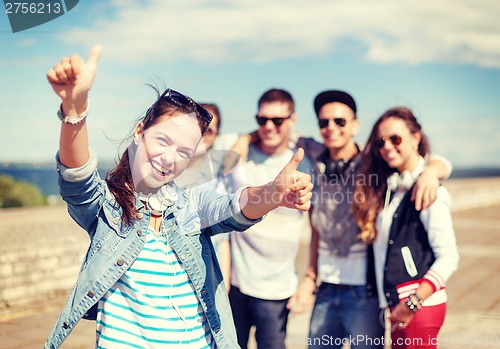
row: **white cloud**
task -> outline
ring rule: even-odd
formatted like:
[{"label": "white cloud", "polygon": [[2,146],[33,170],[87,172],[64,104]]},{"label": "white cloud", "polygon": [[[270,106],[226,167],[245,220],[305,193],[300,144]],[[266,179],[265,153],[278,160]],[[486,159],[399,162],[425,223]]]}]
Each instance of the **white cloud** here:
[{"label": "white cloud", "polygon": [[500,68],[500,22],[497,17],[500,12],[500,2],[493,0],[444,0],[431,2],[414,0],[403,1],[393,0],[378,1],[366,0],[292,0],[266,1],[220,0],[215,2],[206,0],[178,1],[152,0],[147,2],[141,1],[113,1],[109,8],[99,2],[92,14],[94,21],[59,35],[60,39],[68,43],[83,42],[90,46],[98,42],[104,44],[108,55],[120,63],[135,64],[154,61],[168,63],[186,59],[203,62],[262,62],[295,57],[311,57],[335,52],[341,39],[355,40],[366,46],[365,59],[372,62],[385,63],[402,62],[414,64],[433,62],[467,64]]}]

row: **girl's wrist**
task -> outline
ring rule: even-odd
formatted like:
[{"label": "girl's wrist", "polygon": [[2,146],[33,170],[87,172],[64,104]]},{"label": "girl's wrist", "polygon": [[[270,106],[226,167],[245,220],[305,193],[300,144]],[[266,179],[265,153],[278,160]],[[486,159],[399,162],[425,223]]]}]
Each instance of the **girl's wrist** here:
[{"label": "girl's wrist", "polygon": [[62,98],[61,107],[62,112],[63,111],[64,115],[70,115],[70,113],[75,113],[75,115],[79,115],[87,109],[88,99],[88,93],[83,93],[77,96],[73,96],[70,98]]},{"label": "girl's wrist", "polygon": [[81,108],[78,108],[74,106],[71,107],[65,106],[62,103],[57,113],[58,117],[63,123],[75,125],[81,123],[85,120],[89,113],[90,107],[90,103],[88,99],[84,108],[80,111]]},{"label": "girl's wrist", "polygon": [[421,309],[423,302],[422,297],[418,296],[416,292],[413,292],[406,298],[404,302],[407,308],[413,312],[411,313],[416,313],[417,311]]}]

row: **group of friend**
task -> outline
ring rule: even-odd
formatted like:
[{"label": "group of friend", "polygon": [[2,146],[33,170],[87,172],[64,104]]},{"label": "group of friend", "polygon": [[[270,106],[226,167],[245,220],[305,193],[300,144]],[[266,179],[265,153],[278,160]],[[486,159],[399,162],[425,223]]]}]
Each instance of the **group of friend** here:
[{"label": "group of friend", "polygon": [[[429,142],[411,110],[405,107],[390,108],[377,120],[364,147],[354,142],[360,126],[355,98],[340,89],[320,92],[313,102],[322,142],[299,135],[292,129],[296,121],[295,104],[290,92],[275,88],[264,93],[257,102],[256,131],[234,138],[219,133],[222,117],[216,104],[199,104],[176,90],[158,91],[158,97],[140,119],[116,167],[102,180],[97,171],[97,157],[89,148],[86,121],[90,108],[89,95],[95,75],[101,47],[93,48],[87,61],[76,55],[62,59],[46,76],[62,102],[58,114],[62,122],[57,165],[61,194],[73,219],[89,234],[91,242],[76,285],[44,347],[58,348],[81,318],[96,320],[96,348],[247,348],[252,326],[259,349],[284,349],[288,317],[312,308],[307,347],[312,348],[339,348],[348,340],[352,348],[383,348],[385,325],[391,326],[392,348],[436,348],[438,332],[444,321],[446,309],[446,282],[457,267],[459,259],[451,217],[449,194],[439,182],[451,174],[451,164],[442,156],[430,155]],[[305,275],[297,275],[295,263],[302,237],[310,236],[310,256]],[[237,166],[229,166],[230,159],[239,159]]]}]

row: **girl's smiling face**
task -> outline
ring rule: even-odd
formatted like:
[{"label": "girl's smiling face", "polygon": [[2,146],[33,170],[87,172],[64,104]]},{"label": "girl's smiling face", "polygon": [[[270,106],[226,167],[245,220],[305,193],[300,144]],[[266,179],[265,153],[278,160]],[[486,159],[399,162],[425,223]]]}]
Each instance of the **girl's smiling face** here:
[{"label": "girl's smiling face", "polygon": [[421,138],[419,133],[411,133],[405,121],[396,117],[389,117],[381,122],[378,128],[378,137],[377,141],[380,155],[385,162],[392,168],[397,169],[400,173],[406,170],[412,171],[417,166],[419,157],[418,148]]},{"label": "girl's smiling face", "polygon": [[129,149],[129,154],[132,177],[136,191],[147,194],[156,191],[156,189],[178,177],[187,166],[197,147],[201,139],[201,131],[196,116],[189,114],[179,114],[174,116],[161,116],[159,122],[145,130],[143,128],[143,122],[139,123],[134,134],[134,140]]}]

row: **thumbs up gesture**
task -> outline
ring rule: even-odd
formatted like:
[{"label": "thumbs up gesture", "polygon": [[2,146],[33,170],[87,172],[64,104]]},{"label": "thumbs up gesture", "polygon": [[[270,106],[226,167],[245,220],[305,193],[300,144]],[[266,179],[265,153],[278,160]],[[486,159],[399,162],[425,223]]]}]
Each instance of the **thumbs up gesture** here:
[{"label": "thumbs up gesture", "polygon": [[273,181],[273,185],[278,196],[281,200],[279,202],[279,206],[298,209],[304,211],[308,211],[311,205],[312,191],[313,186],[310,175],[301,172],[296,169],[304,157],[304,150],[301,147],[293,156],[289,162],[281,171]]},{"label": "thumbs up gesture", "polygon": [[70,109],[74,108],[78,110],[77,114],[85,108],[87,101],[88,93],[92,86],[96,72],[97,64],[100,54],[101,48],[98,44],[91,51],[88,60],[84,61],[80,56],[74,54],[69,57],[65,57],[47,73],[47,78],[55,93],[62,99],[64,109]]},{"label": "thumbs up gesture", "polygon": [[299,148],[290,161],[275,178],[273,181],[261,186],[247,187],[242,193],[239,201],[244,216],[250,219],[256,219],[261,217],[279,206],[306,211],[311,207],[312,190],[313,186],[310,175],[297,171],[297,167],[304,157],[304,150]]}]

